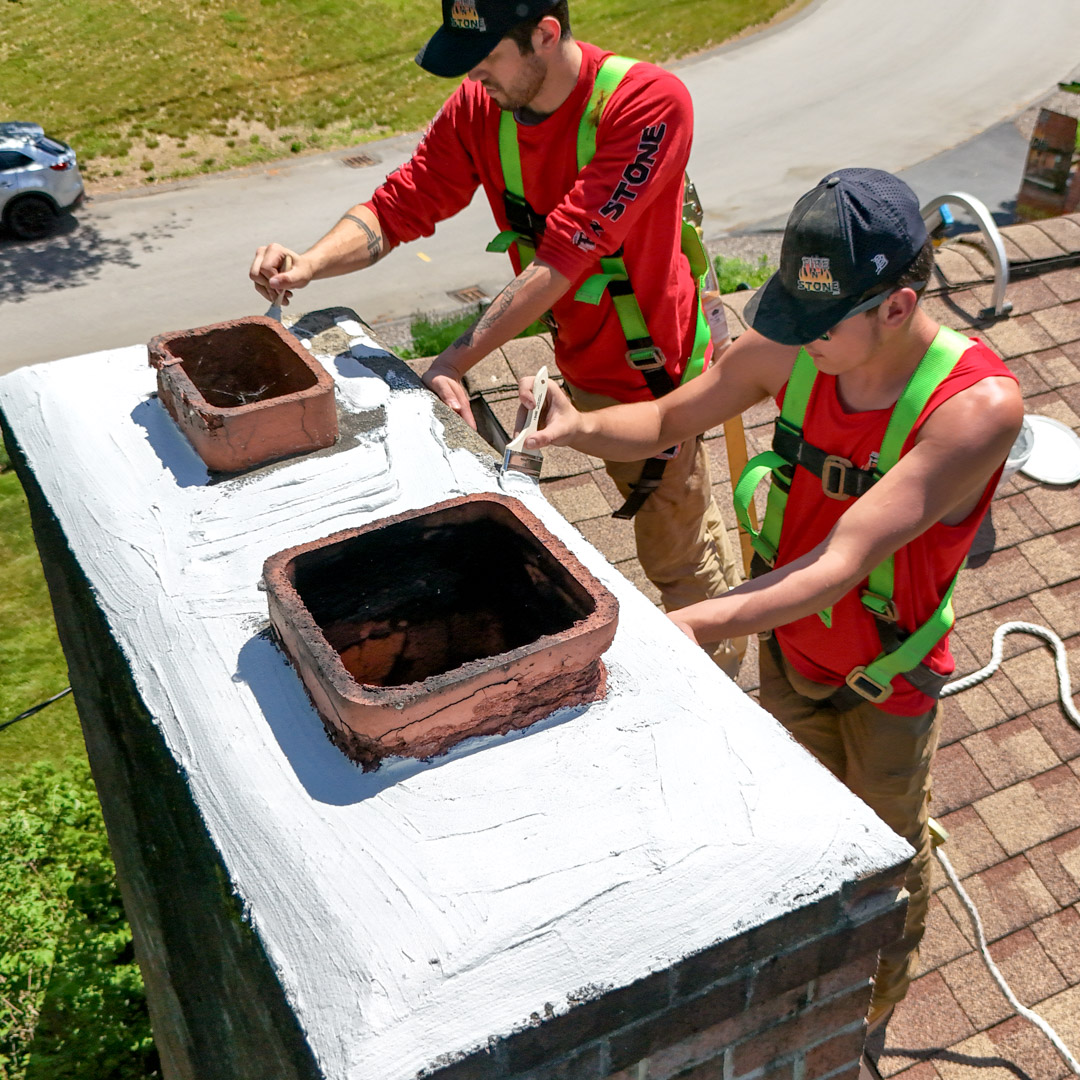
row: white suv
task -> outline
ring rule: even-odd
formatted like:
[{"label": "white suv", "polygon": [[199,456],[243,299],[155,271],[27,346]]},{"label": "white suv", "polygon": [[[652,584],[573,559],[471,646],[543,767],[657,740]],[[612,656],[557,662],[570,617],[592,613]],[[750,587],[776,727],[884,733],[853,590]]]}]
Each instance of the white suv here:
[{"label": "white suv", "polygon": [[84,196],[83,182],[77,166],[75,152],[65,144],[47,137],[40,126],[32,123],[0,122],[0,218],[9,231],[21,239],[38,239],[48,234],[60,212],[74,207]]}]

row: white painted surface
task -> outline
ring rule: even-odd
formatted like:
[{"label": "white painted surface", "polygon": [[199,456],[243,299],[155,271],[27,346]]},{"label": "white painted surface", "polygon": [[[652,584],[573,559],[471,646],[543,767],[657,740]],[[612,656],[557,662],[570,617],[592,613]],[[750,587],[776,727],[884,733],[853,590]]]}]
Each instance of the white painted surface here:
[{"label": "white painted surface", "polygon": [[[471,740],[429,763],[397,758],[365,776],[330,745],[293,669],[263,636],[267,600],[257,587],[264,558],[283,548],[460,493],[498,489],[493,463],[445,447],[426,392],[389,389],[352,358],[329,362],[345,409],[386,404],[388,436],[208,487],[201,463],[151,394],[155,380],[140,346],[21,369],[0,380],[0,403],[130,663],[140,693],[190,783],[194,797],[326,1076],[335,1080],[406,1080],[444,1054],[467,1051],[522,1026],[548,1003],[560,1014],[580,988],[622,986],[702,948],[836,890],[843,881],[899,863],[910,850],[731,683],[558,515],[523,476],[514,493],[616,593],[622,609],[618,636],[605,658],[611,678],[606,702],[559,713],[522,733]],[[361,339],[354,354],[371,355]]]}]

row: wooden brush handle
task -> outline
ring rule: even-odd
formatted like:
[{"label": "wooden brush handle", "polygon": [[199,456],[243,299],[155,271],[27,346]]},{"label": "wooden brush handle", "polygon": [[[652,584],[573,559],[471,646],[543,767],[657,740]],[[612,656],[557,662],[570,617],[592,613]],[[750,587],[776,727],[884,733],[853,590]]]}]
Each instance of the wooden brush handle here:
[{"label": "wooden brush handle", "polygon": [[[279,272],[287,272],[291,270],[293,263],[292,256],[286,253],[283,257]],[[274,300],[274,304],[280,307],[285,294],[288,290],[286,289],[277,294]]]}]

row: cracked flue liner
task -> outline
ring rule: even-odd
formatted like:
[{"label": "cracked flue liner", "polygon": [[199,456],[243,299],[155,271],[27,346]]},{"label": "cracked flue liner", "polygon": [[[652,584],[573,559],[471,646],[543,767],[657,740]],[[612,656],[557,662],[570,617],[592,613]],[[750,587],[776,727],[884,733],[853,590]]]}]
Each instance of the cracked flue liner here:
[{"label": "cracked flue liner", "polygon": [[257,316],[156,336],[148,345],[149,363],[157,369],[158,397],[211,471],[234,472],[284,457],[330,446],[337,440],[338,430],[333,381],[328,372],[275,320]]},{"label": "cracked flue liner", "polygon": [[618,601],[521,502],[501,495],[475,494],[406,513],[280,552],[267,560],[264,567],[272,626],[297,669],[332,739],[349,757],[370,769],[387,754],[426,757],[443,752],[464,738],[525,727],[558,709],[603,697],[607,675],[600,658],[612,641],[618,620]]}]

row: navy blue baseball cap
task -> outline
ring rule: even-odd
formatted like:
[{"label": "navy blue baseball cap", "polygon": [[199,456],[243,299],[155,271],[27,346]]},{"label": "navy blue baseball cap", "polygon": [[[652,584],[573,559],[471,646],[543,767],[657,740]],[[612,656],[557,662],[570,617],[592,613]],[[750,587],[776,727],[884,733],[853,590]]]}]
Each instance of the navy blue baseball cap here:
[{"label": "navy blue baseball cap", "polygon": [[865,168],[845,168],[829,174],[817,186],[798,200],[787,222],[782,244],[779,269],[750,299],[743,314],[749,326],[771,340],[787,345],[805,345],[827,332],[838,323],[881,302],[888,291],[881,288],[898,279],[918,255],[929,238],[916,195],[905,182],[885,171]]},{"label": "navy blue baseball cap", "polygon": [[508,32],[521,23],[544,14],[555,6],[556,0],[442,0],[443,23],[416,56],[416,63],[430,73],[444,77],[459,77],[465,75],[488,55]]}]

